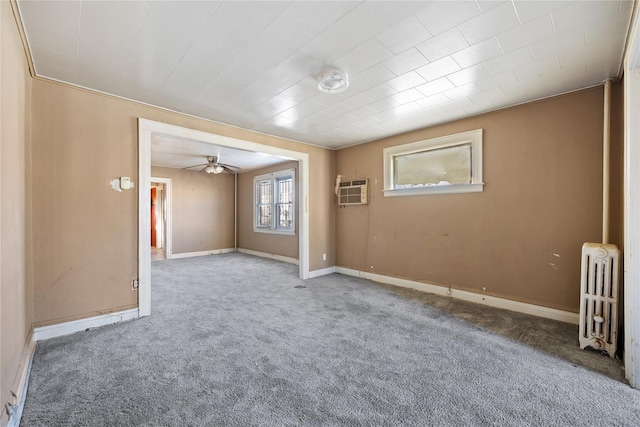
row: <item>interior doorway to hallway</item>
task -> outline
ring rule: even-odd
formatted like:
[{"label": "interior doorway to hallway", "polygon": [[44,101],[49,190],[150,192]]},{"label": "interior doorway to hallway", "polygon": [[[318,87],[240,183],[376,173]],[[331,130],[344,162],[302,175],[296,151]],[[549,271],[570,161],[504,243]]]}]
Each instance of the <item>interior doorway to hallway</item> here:
[{"label": "interior doorway to hallway", "polygon": [[171,235],[172,237],[171,212],[171,179],[167,178],[151,177],[150,200],[150,229],[151,243],[150,248],[152,261],[171,258],[172,254]]}]

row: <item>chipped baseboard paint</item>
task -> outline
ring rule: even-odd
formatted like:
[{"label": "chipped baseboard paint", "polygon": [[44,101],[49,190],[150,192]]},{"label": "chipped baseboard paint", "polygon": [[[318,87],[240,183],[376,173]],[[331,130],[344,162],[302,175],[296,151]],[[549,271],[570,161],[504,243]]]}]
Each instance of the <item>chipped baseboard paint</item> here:
[{"label": "chipped baseboard paint", "polygon": [[299,265],[298,259],[288,257],[275,254],[272,254],[248,249],[238,248],[237,251],[241,253],[272,259],[289,263]]},{"label": "chipped baseboard paint", "polygon": [[66,335],[92,328],[103,326],[137,318],[139,317],[138,310],[138,308],[126,310],[88,318],[82,319],[41,327],[35,328],[33,334],[34,341],[38,341],[42,340]]},{"label": "chipped baseboard paint", "polygon": [[335,272],[341,274],[367,279],[376,282],[388,284],[401,287],[409,288],[438,295],[445,296],[498,308],[560,321],[573,324],[579,324],[579,314],[562,310],[516,301],[498,297],[485,295],[468,291],[464,291],[436,285],[388,276],[362,271],[341,267],[335,267]]},{"label": "chipped baseboard paint", "polygon": [[213,255],[225,253],[235,252],[235,248],[225,248],[221,249],[215,249],[202,251],[182,253],[175,253],[171,254],[171,259],[176,259],[194,257],[200,256]]},{"label": "chipped baseboard paint", "polygon": [[15,393],[12,391],[13,402],[9,402],[6,409],[7,409],[9,417],[7,423],[7,427],[19,427],[26,397],[29,379],[35,348],[35,341],[33,338],[33,330],[28,336],[23,357],[23,362],[20,367],[21,371],[17,389]]}]

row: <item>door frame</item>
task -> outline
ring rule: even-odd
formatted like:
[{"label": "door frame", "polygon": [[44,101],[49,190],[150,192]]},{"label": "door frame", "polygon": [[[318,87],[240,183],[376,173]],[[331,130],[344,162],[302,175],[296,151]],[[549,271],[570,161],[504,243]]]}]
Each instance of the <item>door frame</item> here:
[{"label": "door frame", "polygon": [[164,188],[164,207],[164,217],[165,223],[164,238],[164,242],[165,259],[171,259],[172,255],[172,178],[150,177],[150,183],[156,183],[163,184]]},{"label": "door frame", "polygon": [[299,242],[299,277],[304,280],[309,278],[309,154],[300,152],[196,130],[154,121],[138,117],[139,168],[138,173],[139,188],[138,215],[139,220],[138,229],[138,312],[139,317],[151,315],[151,309],[150,228],[150,205],[148,201],[151,185],[151,140],[154,133],[166,135],[244,150],[269,154],[292,160],[297,160],[299,167],[299,186],[301,194],[298,198],[298,207],[300,214],[298,226]]}]

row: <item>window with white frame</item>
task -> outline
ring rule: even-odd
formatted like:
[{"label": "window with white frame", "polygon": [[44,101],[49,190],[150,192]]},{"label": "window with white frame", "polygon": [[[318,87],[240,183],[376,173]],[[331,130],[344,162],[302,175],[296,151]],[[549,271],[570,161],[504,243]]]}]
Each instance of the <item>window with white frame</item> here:
[{"label": "window with white frame", "polygon": [[294,206],[295,192],[295,169],[290,169],[254,177],[254,231],[261,232],[288,234],[295,234],[295,210]]},{"label": "window with white frame", "polygon": [[387,148],[383,149],[384,167],[384,196],[399,196],[425,194],[437,194],[475,192],[483,191],[482,164],[482,128],[471,131]]}]

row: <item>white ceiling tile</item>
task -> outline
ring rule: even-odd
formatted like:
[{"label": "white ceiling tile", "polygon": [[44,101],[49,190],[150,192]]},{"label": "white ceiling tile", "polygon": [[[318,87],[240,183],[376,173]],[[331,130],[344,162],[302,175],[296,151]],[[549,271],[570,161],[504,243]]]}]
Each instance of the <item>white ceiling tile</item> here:
[{"label": "white ceiling tile", "polygon": [[453,28],[438,35],[416,46],[420,53],[430,61],[435,61],[459,51],[469,46],[469,44],[457,28]]},{"label": "white ceiling tile", "polygon": [[484,63],[482,63],[461,70],[457,72],[451,74],[446,77],[457,86],[461,86],[466,84],[472,82],[477,79],[488,76],[490,73]]},{"label": "white ceiling tile", "polygon": [[398,76],[406,73],[429,63],[429,62],[416,48],[412,48],[390,58],[383,63],[384,66]]},{"label": "white ceiling tile", "polygon": [[622,32],[626,34],[628,29],[631,17],[630,11],[627,8],[622,11],[590,22],[586,24],[586,34],[585,38],[587,43],[607,37],[612,37]]},{"label": "white ceiling tile", "polygon": [[357,74],[376,65],[393,56],[393,53],[374,38],[369,40],[352,50],[336,61],[334,63],[336,66],[350,74]]},{"label": "white ceiling tile", "polygon": [[398,93],[398,91],[386,84],[382,84],[366,90],[358,94],[365,97],[372,101],[376,101]]},{"label": "white ceiling tile", "polygon": [[151,1],[93,1],[82,3],[82,25],[80,29],[80,34],[81,38],[90,37],[109,40],[116,45],[123,43],[129,43],[132,45],[142,28],[143,23],[151,5]]},{"label": "white ceiling tile", "polygon": [[497,7],[505,4],[506,3],[512,1],[510,0],[480,0],[479,2],[478,0],[478,5],[481,10],[483,13],[491,10],[497,8]]},{"label": "white ceiling tile", "polygon": [[619,1],[589,1],[587,2],[574,2],[563,8],[551,12],[556,33],[559,34],[579,27],[583,27],[587,23],[609,15],[614,14],[618,11],[619,5]]},{"label": "white ceiling tile", "polygon": [[488,60],[484,64],[490,71],[493,75],[500,72],[524,65],[532,62],[532,58],[528,48],[522,48]]},{"label": "white ceiling tile", "polygon": [[416,72],[422,76],[426,81],[431,81],[455,72],[460,70],[460,66],[450,57],[446,57],[444,58],[426,65],[416,70]]},{"label": "white ceiling tile", "polygon": [[480,89],[473,83],[469,83],[464,85],[453,88],[442,93],[449,99],[456,99],[474,94],[480,92]]},{"label": "white ceiling tile", "polygon": [[553,56],[522,66],[514,68],[513,71],[518,80],[525,80],[544,73],[549,73],[559,71],[561,67],[559,60],[557,56]]},{"label": "white ceiling tile", "polygon": [[31,46],[36,47],[61,54],[70,57],[74,57],[78,55],[78,39],[74,37],[70,37],[60,33],[49,31],[51,30],[43,29],[39,31],[37,39],[32,41]]},{"label": "white ceiling tile", "polygon": [[73,83],[77,82],[77,70],[73,70],[65,68],[61,68],[41,62],[34,65],[39,76],[46,77],[65,82]]},{"label": "white ceiling tile", "polygon": [[365,90],[378,85],[396,77],[396,75],[381,64],[370,68],[360,73],[353,75],[349,75],[350,85],[346,92],[343,94],[346,96],[351,96]]},{"label": "white ceiling tile", "polygon": [[498,74],[489,76],[475,81],[475,85],[482,91],[487,91],[506,84],[511,83],[516,81],[516,78],[514,74],[511,70],[507,70]]},{"label": "white ceiling tile", "polygon": [[401,92],[391,96],[390,98],[393,103],[400,105],[410,102],[418,100],[423,98],[424,96],[423,94],[415,89],[408,89],[408,90]]},{"label": "white ceiling tile", "polygon": [[511,29],[519,25],[519,22],[512,2],[507,2],[463,23],[458,27],[467,40],[472,45],[493,37],[496,35]]},{"label": "white ceiling tile", "polygon": [[[78,52],[80,58],[86,57],[99,58],[103,58],[104,61],[119,63],[125,65],[129,59],[131,47],[134,43],[134,39],[122,44],[115,39],[110,39],[97,36],[91,33],[90,33],[83,37],[79,41]],[[95,63],[101,63],[98,59]]]},{"label": "white ceiling tile", "polygon": [[526,23],[508,31],[498,35],[496,37],[503,51],[507,52],[527,46],[533,43],[554,36],[554,31],[551,16],[547,14],[541,17]]},{"label": "white ceiling tile", "polygon": [[395,106],[396,105],[389,96],[386,98],[380,99],[371,103],[367,105],[367,108],[376,112],[377,113],[381,112],[386,111]]},{"label": "white ceiling tile", "polygon": [[39,30],[48,30],[69,37],[74,38],[78,37],[80,25],[81,3],[72,1],[62,2],[20,1],[19,8],[23,21],[29,22],[29,27],[34,29],[36,32],[29,32],[28,37],[31,42],[39,39]]},{"label": "white ceiling tile", "polygon": [[340,103],[346,105],[353,110],[360,108],[370,103],[375,100],[370,98],[361,92],[355,95],[349,97]]},{"label": "white ceiling tile", "polygon": [[37,47],[32,47],[32,53],[34,58],[38,63],[62,69],[67,69],[73,71],[77,71],[77,56],[66,55],[46,49],[41,48],[36,46]]},{"label": "white ceiling tile", "polygon": [[440,79],[433,81],[417,87],[418,90],[428,97],[429,96],[446,91],[455,87],[448,79],[444,78],[440,78]]},{"label": "white ceiling tile", "polygon": [[302,102],[314,96],[317,89],[317,85],[315,79],[307,78],[300,81],[279,93],[283,97],[296,101],[298,103]]},{"label": "white ceiling tile", "polygon": [[507,96],[512,99],[523,99],[523,100],[527,98],[527,93],[524,86],[522,81],[511,81],[513,82],[502,84],[501,87]]},{"label": "white ceiling tile", "polygon": [[431,34],[416,17],[410,17],[380,34],[376,37],[380,42],[395,54],[402,52],[430,38]]},{"label": "white ceiling tile", "polygon": [[537,60],[558,54],[569,50],[578,48],[584,44],[585,40],[585,34],[583,26],[564,33],[545,39],[530,46],[530,50],[534,59]]},{"label": "white ceiling tile", "polygon": [[475,1],[439,1],[430,3],[424,10],[416,15],[429,31],[433,34],[439,34],[456,26],[482,13]]},{"label": "white ceiling tile", "polygon": [[450,99],[442,93],[437,93],[437,94],[426,97],[416,102],[424,108],[427,108],[443,104],[450,101]]},{"label": "white ceiling tile", "polygon": [[118,81],[125,71],[125,65],[121,63],[117,63],[110,61],[102,60],[98,57],[91,55],[82,55],[78,61],[78,67],[79,75],[81,75],[85,72],[104,75],[105,77]]},{"label": "white ceiling tile", "polygon": [[468,96],[474,104],[482,104],[499,102],[506,97],[506,95],[500,86],[486,91],[482,91]]},{"label": "white ceiling tile", "polygon": [[357,120],[364,119],[362,118],[368,117],[376,113],[376,111],[367,106],[363,106],[351,112],[350,115],[354,116]]},{"label": "white ceiling tile", "polygon": [[482,62],[500,55],[503,53],[495,38],[492,38],[471,46],[463,50],[453,54],[450,56],[463,68],[467,68],[471,66]]},{"label": "white ceiling tile", "polygon": [[519,18],[523,24],[547,14],[555,10],[565,7],[571,3],[570,1],[551,0],[551,1],[538,0],[534,1],[528,0],[514,0],[514,5]]},{"label": "white ceiling tile", "polygon": [[422,84],[427,81],[417,73],[412,71],[388,81],[387,84],[399,92],[411,88],[415,87]]}]

